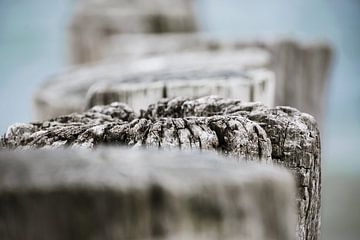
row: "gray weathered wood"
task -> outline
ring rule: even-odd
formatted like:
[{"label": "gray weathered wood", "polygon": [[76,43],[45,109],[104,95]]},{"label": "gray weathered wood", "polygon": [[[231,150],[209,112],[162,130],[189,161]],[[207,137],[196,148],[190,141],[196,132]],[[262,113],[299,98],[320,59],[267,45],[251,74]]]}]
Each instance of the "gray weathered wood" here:
[{"label": "gray weathered wood", "polygon": [[216,95],[222,97],[235,98],[245,102],[261,102],[268,106],[273,106],[275,85],[273,73],[263,69],[243,71],[229,70],[218,70],[211,68],[200,70],[187,70],[179,71],[171,73],[162,71],[152,74],[139,74],[128,77],[121,78],[117,80],[106,83],[102,82],[94,85],[88,91],[87,96],[86,109],[98,105],[105,105],[114,102],[123,102],[127,104],[136,111],[146,108],[150,102],[155,102],[163,98],[171,98],[179,96],[186,97],[198,97],[212,95]]},{"label": "gray weathered wood", "polygon": [[89,152],[71,151],[25,152],[0,152],[0,236],[2,240],[19,239],[25,240],[50,239],[56,240],[69,239],[164,239],[168,240],[201,239],[293,240],[295,236],[294,186],[292,177],[287,171],[270,166],[246,164],[208,154],[174,152],[115,149],[104,148]]},{"label": "gray weathered wood", "polygon": [[69,115],[38,123],[10,126],[0,144],[5,148],[55,147],[62,146],[87,147],[91,148],[100,144],[122,144],[134,146],[153,146],[163,148],[194,148],[218,150],[228,155],[253,160],[257,159],[274,162],[293,170],[297,179],[298,193],[297,200],[299,213],[297,231],[299,240],[318,239],[320,224],[320,193],[321,187],[320,136],[315,119],[311,116],[289,107],[282,107],[270,108],[258,103],[243,103],[239,101],[212,97],[205,97],[197,99],[189,99],[179,98],[168,100],[163,100],[150,106],[138,116],[124,105],[116,103],[106,107],[98,106],[85,113]]},{"label": "gray weathered wood", "polygon": [[251,47],[256,48],[261,48],[268,52],[267,46],[284,40],[266,39],[225,39],[197,32],[195,33],[182,33],[146,34],[137,33],[127,34],[119,34],[111,36],[107,45],[99,46],[99,56],[94,60],[99,61],[117,61],[123,59],[135,59],[150,55],[158,55],[171,54],[181,52],[210,51],[220,52],[221,51],[233,51]]},{"label": "gray weathered wood", "polygon": [[192,100],[182,99],[164,100],[149,106],[148,110],[142,113],[143,117],[150,119],[156,119],[166,117],[177,117],[182,118],[192,116],[205,116],[228,115],[242,116],[258,124],[263,128],[271,142],[272,148],[272,161],[288,168],[292,170],[296,176],[298,188],[298,195],[297,199],[298,207],[298,239],[319,239],[320,233],[320,215],[321,193],[321,157],[320,134],[315,119],[311,116],[289,107],[277,107],[272,109],[256,103],[247,103],[243,104],[233,100],[220,99],[215,97],[210,97]]},{"label": "gray weathered wood", "polygon": [[304,43],[297,43],[293,41],[284,41],[270,45],[273,58],[270,68],[273,70],[276,76],[276,89],[275,104],[291,106],[313,115],[320,124],[323,118],[324,103],[324,99],[326,95],[327,84],[331,68],[332,50],[330,45],[322,42]]},{"label": "gray weathered wood", "polygon": [[270,142],[260,126],[245,118],[236,116],[219,116],[181,119],[177,118],[149,119],[139,117],[134,119],[135,114],[125,104],[114,103],[106,107],[98,106],[82,114],[75,114],[63,116],[42,122],[29,124],[16,124],[9,127],[4,139],[0,140],[0,147],[25,149],[38,148],[54,148],[69,146],[76,148],[93,148],[100,145],[107,144],[127,145],[136,147],[141,146],[168,148],[216,150],[227,155],[254,160],[271,161],[271,147]]},{"label": "gray weathered wood", "polygon": [[[267,65],[269,58],[268,52],[255,48],[249,48],[240,51],[215,53],[216,52],[179,53],[165,56],[149,57],[132,61],[123,61],[98,65],[96,64],[78,68],[69,71],[50,78],[41,85],[34,95],[34,107],[36,120],[43,120],[65,114],[69,114],[75,112],[81,112],[85,109],[86,101],[86,95],[91,86],[95,84],[104,83],[120,82],[127,79],[143,77],[145,81],[155,75],[159,76],[163,74],[167,75],[179,72],[190,72],[195,71],[201,74],[215,72],[221,70],[239,71],[252,68]],[[219,79],[223,79],[220,74]],[[228,76],[224,74],[223,78]]]},{"label": "gray weathered wood", "polygon": [[150,1],[146,0],[104,0],[100,1],[92,0],[82,0],[78,2],[72,21],[69,34],[71,51],[70,52],[72,61],[77,64],[91,62],[99,58],[103,47],[108,44],[112,36],[121,33],[152,33],[175,32],[187,32],[196,30],[196,23],[193,11],[193,0],[154,0]]},{"label": "gray weathered wood", "polygon": [[[322,122],[323,103],[326,92],[327,81],[331,63],[331,48],[328,44],[319,42],[305,42],[283,39],[245,40],[236,40],[230,41],[197,34],[184,34],[136,35],[114,36],[113,43],[98,47],[103,51],[98,59],[107,58],[110,63],[98,66],[93,66],[57,76],[46,82],[36,93],[35,104],[36,116],[43,119],[73,112],[83,110],[81,102],[83,98],[84,90],[80,91],[78,86],[84,86],[84,78],[88,77],[88,85],[109,79],[109,75],[121,77],[129,68],[124,66],[132,65],[136,74],[146,69],[159,69],[168,62],[173,68],[180,67],[188,62],[187,66],[195,66],[206,71],[206,63],[216,66],[210,62],[217,55],[227,55],[227,66],[232,62],[239,62],[237,51],[242,52],[244,64],[252,62],[252,67],[267,68],[275,73],[275,105],[285,105],[295,107],[316,117],[318,122]],[[174,57],[153,57],[151,61],[141,61],[145,56],[170,55]],[[200,56],[204,56],[203,51],[210,52],[206,59]],[[64,96],[64,93],[77,93]],[[186,54],[179,54],[179,52],[186,52]],[[223,54],[224,51],[231,54]]]},{"label": "gray weathered wood", "polygon": [[161,54],[167,54],[176,52],[215,51],[235,51],[252,47],[259,48],[270,53],[270,60],[266,66],[259,66],[268,68],[274,72],[276,77],[276,91],[275,104],[291,106],[314,115],[320,123],[322,119],[323,105],[329,73],[331,65],[331,47],[326,42],[318,42],[312,41],[306,42],[290,39],[259,39],[255,40],[247,39],[227,40],[202,34],[165,34],[161,35],[149,34],[129,34],[125,35],[114,35],[107,45],[103,45],[101,52],[97,60],[106,59],[113,61],[125,58],[132,59],[148,55]]}]

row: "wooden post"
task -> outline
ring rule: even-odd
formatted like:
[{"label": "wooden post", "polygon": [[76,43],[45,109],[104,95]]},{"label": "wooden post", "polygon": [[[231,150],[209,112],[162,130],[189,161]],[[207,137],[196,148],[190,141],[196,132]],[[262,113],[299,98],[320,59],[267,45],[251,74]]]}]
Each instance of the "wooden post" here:
[{"label": "wooden post", "polygon": [[65,239],[157,239],[171,240],[176,239],[202,240],[231,239],[264,240],[272,239],[283,240],[293,240],[295,236],[294,186],[292,176],[285,170],[269,166],[240,163],[231,159],[224,159],[212,154],[154,151],[101,148],[91,152],[71,151],[0,152],[0,236],[2,240],[17,239],[27,240],[44,239],[60,240]]},{"label": "wooden post", "polygon": [[171,148],[215,150],[226,155],[234,156],[240,159],[258,160],[266,162],[273,162],[291,169],[296,177],[298,189],[297,201],[298,205],[298,223],[297,228],[298,240],[318,239],[320,224],[320,193],[321,187],[320,136],[315,119],[311,116],[289,107],[282,107],[270,108],[258,103],[245,103],[235,100],[212,97],[206,97],[195,99],[186,99],[182,98],[162,100],[155,104],[151,105],[138,116],[126,105],[117,103],[107,106],[98,106],[82,114],[75,114],[56,118],[46,122],[10,126],[4,138],[0,140],[0,146],[7,148],[43,148],[65,146],[92,148],[99,145],[108,144],[112,145],[149,146],[160,148]]},{"label": "wooden post", "polygon": [[242,70],[229,69],[217,70],[211,67],[198,71],[189,69],[185,70],[172,72],[162,71],[151,74],[138,74],[124,77],[108,83],[102,83],[94,84],[89,90],[86,97],[87,101],[86,106],[87,109],[97,105],[106,105],[115,102],[123,102],[127,104],[136,111],[146,108],[150,102],[155,102],[163,98],[173,98],[178,96],[187,97],[197,97],[213,95],[230,98],[235,98],[245,102],[261,102],[268,106],[273,106],[275,93],[274,78],[273,73],[264,69],[250,70],[246,71]]},{"label": "wooden post", "polygon": [[[320,42],[304,42],[287,39],[241,40],[228,41],[199,34],[138,34],[128,35],[114,35],[108,44],[99,45],[99,56],[96,60],[105,59],[113,63],[113,67],[91,66],[94,70],[88,71],[88,84],[111,81],[121,78],[125,75],[120,73],[128,72],[129,61],[133,63],[134,69],[140,69],[132,73],[137,74],[147,66],[154,70],[155,66],[164,66],[164,62],[169,62],[173,69],[177,67],[181,69],[186,62],[193,63],[186,65],[203,69],[208,64],[219,54],[228,57],[227,65],[233,62],[243,66],[238,57],[241,51],[246,65],[252,61],[252,68],[265,68],[275,73],[275,105],[282,105],[291,106],[315,116],[320,124],[322,120],[323,104],[326,91],[327,81],[331,65],[332,51],[329,44]],[[41,87],[36,95],[35,108],[38,116],[55,117],[57,112],[64,114],[82,110],[84,106],[76,107],[83,98],[76,84],[84,86],[84,81],[78,79],[78,72],[83,80],[87,67],[69,74],[64,74],[50,80]],[[77,92],[78,96],[55,97],[59,92]],[[144,56],[162,56],[164,55],[173,55],[162,58],[153,57],[151,61],[143,61]],[[106,79],[110,72],[118,72],[117,76],[112,73],[112,80]],[[64,83],[74,86],[72,91]],[[205,56],[204,52],[209,52],[206,58],[200,56]],[[54,111],[49,116],[48,111]],[[221,64],[217,65],[224,65],[224,59]],[[69,98],[68,102],[63,100]],[[188,54],[179,54],[184,52]]]},{"label": "wooden post", "polygon": [[[268,64],[269,56],[267,52],[257,48],[252,48],[231,52],[224,52],[180,53],[166,56],[148,57],[132,61],[128,60],[117,62],[98,64],[77,68],[50,78],[41,85],[34,95],[34,102],[35,116],[37,120],[44,120],[66,114],[85,111],[86,102],[86,94],[91,87],[100,84],[113,83],[125,81],[130,82],[133,77],[137,81],[149,81],[153,76],[157,76],[163,79],[179,72],[182,78],[186,77],[186,73],[190,74],[194,74],[194,72],[200,76],[210,76],[210,72],[218,73],[218,81],[223,81],[229,74],[225,72],[222,76],[219,71],[239,72],[243,70],[256,68]],[[270,87],[270,74],[267,73],[269,82]],[[165,73],[167,76],[160,76]],[[187,77],[193,77],[189,75]]]},{"label": "wooden post", "polygon": [[193,12],[192,0],[158,0],[154,1],[142,0],[134,0],[130,1],[124,0],[115,0],[117,1],[107,0],[98,1],[90,0],[80,0],[77,5],[72,19],[69,34],[71,59],[73,63],[78,64],[92,62],[98,59],[102,51],[102,48],[108,44],[112,36],[121,33],[153,33],[176,32],[188,32],[196,30],[196,23],[195,16]]},{"label": "wooden post", "polygon": [[123,59],[138,59],[146,55],[166,54],[178,52],[195,51],[213,51],[217,52],[226,51],[236,51],[248,48],[260,48],[269,53],[270,57],[267,65],[258,67],[266,67],[275,73],[276,83],[276,88],[275,105],[282,105],[291,106],[315,116],[319,123],[322,121],[323,105],[324,98],[326,94],[327,81],[329,76],[332,57],[332,50],[330,45],[324,42],[310,41],[299,41],[292,39],[244,39],[228,40],[212,37],[202,34],[178,34],[177,33],[160,35],[152,34],[127,34],[113,35],[108,44],[103,46],[100,51],[98,60],[107,59],[113,61]]}]

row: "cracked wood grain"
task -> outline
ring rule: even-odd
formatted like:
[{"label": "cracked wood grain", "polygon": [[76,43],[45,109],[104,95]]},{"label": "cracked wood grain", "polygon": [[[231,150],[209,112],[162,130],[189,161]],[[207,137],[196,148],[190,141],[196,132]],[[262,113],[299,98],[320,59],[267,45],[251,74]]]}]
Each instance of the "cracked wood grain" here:
[{"label": "cracked wood grain", "polygon": [[321,157],[320,134],[315,119],[311,116],[289,107],[284,107],[268,108],[258,103],[241,103],[240,101],[228,99],[223,99],[215,97],[205,97],[207,98],[191,99],[181,98],[159,101],[158,103],[150,105],[147,110],[142,112],[142,116],[149,119],[165,117],[173,115],[180,118],[191,116],[234,116],[242,116],[252,121],[265,131],[268,138],[271,142],[272,151],[271,156],[273,162],[292,170],[296,177],[298,186],[298,195],[297,200],[299,213],[298,224],[298,239],[319,239],[320,231],[321,169]]},{"label": "cracked wood grain", "polygon": [[10,126],[6,134],[0,141],[0,145],[4,148],[49,148],[65,146],[88,148],[93,148],[102,145],[124,145],[136,147],[142,146],[147,147],[209,150],[219,152],[225,155],[248,159],[275,163],[292,170],[296,178],[298,189],[297,201],[298,207],[298,221],[297,230],[298,240],[319,239],[320,219],[321,160],[320,151],[320,135],[316,122],[313,117],[290,107],[281,107],[269,108],[259,103],[242,103],[241,101],[210,96],[201,98],[185,98],[165,99],[151,105],[146,109],[137,114],[124,104],[114,103],[108,106],[98,106],[82,114],[74,114],[52,119],[48,121],[29,124],[19,124]]}]

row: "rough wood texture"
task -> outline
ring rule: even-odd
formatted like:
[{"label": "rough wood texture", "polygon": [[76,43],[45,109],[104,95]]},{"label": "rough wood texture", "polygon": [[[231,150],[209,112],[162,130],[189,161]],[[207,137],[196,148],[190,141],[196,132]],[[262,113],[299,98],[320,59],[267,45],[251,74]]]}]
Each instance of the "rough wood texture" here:
[{"label": "rough wood texture", "polygon": [[[299,213],[297,231],[299,240],[318,239],[320,224],[320,189],[321,185],[320,152],[320,136],[315,119],[311,116],[289,107],[282,107],[270,108],[258,103],[242,103],[238,101],[212,97],[205,97],[197,99],[188,99],[178,98],[170,100],[163,100],[151,106],[132,121],[134,114],[124,105],[118,103],[108,107],[106,113],[98,106],[83,114],[77,114],[56,118],[52,120],[40,123],[10,126],[5,136],[0,142],[0,146],[7,148],[17,148],[67,146],[93,147],[101,143],[106,144],[124,144],[137,146],[145,145],[172,148],[190,148],[215,149],[229,155],[233,156],[272,161],[293,170],[297,178],[298,194],[297,200]],[[114,110],[118,113],[112,117]]]},{"label": "rough wood texture", "polygon": [[270,166],[258,165],[248,165],[209,154],[155,151],[133,151],[122,149],[106,149],[88,152],[70,151],[30,152],[16,153],[0,152],[0,236],[2,240],[15,239],[29,240],[46,239],[60,240],[65,239],[157,239],[174,240],[187,239],[191,240],[200,239],[293,240],[295,236],[294,185],[292,177],[287,171]]},{"label": "rough wood texture", "polygon": [[273,73],[263,69],[246,71],[205,69],[200,71],[189,70],[179,71],[172,73],[162,72],[154,74],[140,74],[107,83],[94,84],[88,91],[86,107],[89,108],[98,105],[106,105],[115,102],[123,102],[127,104],[136,111],[146,108],[150,102],[155,102],[163,98],[173,98],[178,96],[187,97],[198,97],[212,95],[238,99],[245,102],[261,102],[268,106],[273,106],[275,85]]},{"label": "rough wood texture", "polygon": [[154,0],[150,1],[146,0],[105,0],[100,1],[92,0],[83,0],[78,2],[71,24],[70,32],[71,48],[72,61],[77,64],[87,63],[98,59],[103,47],[108,44],[112,36],[121,33],[152,33],[175,32],[187,32],[196,30],[196,23],[193,11],[193,0]]},{"label": "rough wood texture", "polygon": [[0,140],[0,147],[26,149],[71,146],[77,148],[92,148],[104,144],[117,145],[142,146],[169,148],[215,150],[222,152],[227,155],[254,160],[270,161],[271,147],[270,143],[261,127],[257,124],[245,118],[236,116],[218,116],[194,118],[163,118],[159,119],[133,118],[134,113],[124,104],[113,103],[105,108],[98,106],[83,114],[74,114],[60,117],[44,122],[28,124],[16,124],[9,127],[4,139]]},{"label": "rough wood texture", "polygon": [[291,106],[313,115],[320,123],[322,119],[323,100],[325,96],[328,77],[331,65],[331,48],[328,43],[320,42],[303,42],[289,39],[231,40],[226,40],[199,34],[166,34],[160,35],[148,34],[118,35],[113,36],[109,44],[103,46],[100,50],[102,52],[97,60],[106,59],[113,61],[125,58],[129,59],[134,58],[157,54],[167,54],[177,52],[213,51],[217,52],[222,51],[236,51],[248,48],[260,48],[269,53],[271,57],[266,65],[261,67],[266,67],[275,72],[276,80],[276,92],[275,105],[282,105]]},{"label": "rough wood texture", "polygon": [[272,148],[271,158],[273,162],[277,163],[290,169],[295,173],[298,186],[298,198],[297,196],[299,214],[298,219],[298,239],[319,239],[320,231],[321,177],[321,157],[320,134],[315,119],[311,116],[289,107],[277,107],[273,109],[268,108],[260,104],[254,103],[243,104],[236,101],[210,97],[192,100],[184,99],[163,100],[156,104],[149,106],[148,110],[142,113],[143,117],[151,119],[156,119],[169,116],[182,118],[190,116],[207,116],[228,115],[242,116],[258,124],[263,128],[271,142]]},{"label": "rough wood texture", "polygon": [[[86,95],[90,87],[95,84],[104,83],[121,82],[127,79],[138,79],[142,77],[144,81],[155,76],[174,74],[178,72],[183,73],[195,71],[200,74],[204,74],[222,70],[239,71],[265,65],[268,63],[269,57],[268,53],[260,49],[254,48],[249,48],[240,51],[232,52],[208,52],[186,53],[179,53],[171,55],[154,57],[148,57],[134,61],[123,61],[105,64],[91,65],[74,69],[62,74],[53,77],[43,83],[34,95],[34,102],[35,116],[36,120],[43,120],[75,112],[81,112],[85,109],[86,101]],[[222,77],[226,78],[226,74]],[[218,77],[221,81],[221,76]]]}]

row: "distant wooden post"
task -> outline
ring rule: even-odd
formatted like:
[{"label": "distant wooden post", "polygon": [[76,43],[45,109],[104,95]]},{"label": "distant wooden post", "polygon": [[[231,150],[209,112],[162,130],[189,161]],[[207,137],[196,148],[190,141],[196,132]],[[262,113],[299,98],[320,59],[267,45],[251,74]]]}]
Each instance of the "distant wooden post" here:
[{"label": "distant wooden post", "polygon": [[103,45],[99,50],[99,56],[97,60],[109,60],[114,61],[122,59],[132,59],[142,57],[146,55],[168,54],[178,52],[183,52],[212,51],[216,52],[227,51],[236,51],[248,48],[260,48],[269,53],[269,62],[264,66],[258,65],[258,67],[265,67],[274,72],[276,81],[275,100],[275,105],[282,105],[295,107],[316,117],[318,122],[322,122],[324,98],[326,94],[327,82],[330,72],[332,56],[332,48],[327,42],[306,41],[302,41],[291,39],[280,39],[222,39],[196,33],[180,34],[173,33],[160,35],[152,34],[120,34],[112,36],[107,45]]},{"label": "distant wooden post", "polygon": [[199,71],[189,69],[171,72],[167,71],[161,71],[150,74],[136,74],[128,76],[106,83],[102,82],[92,85],[87,94],[86,108],[90,108],[97,105],[106,105],[115,102],[123,102],[129,105],[137,112],[142,109],[146,109],[149,103],[158,101],[163,98],[173,98],[178,96],[187,97],[197,97],[213,95],[230,98],[235,98],[245,102],[261,102],[270,107],[274,105],[275,87],[274,77],[273,73],[264,69],[250,70],[237,70],[235,67],[218,70],[212,67],[208,67]]},{"label": "distant wooden post", "polygon": [[[87,103],[86,98],[87,93],[92,86],[104,84],[120,83],[124,81],[131,83],[131,79],[141,82],[154,81],[156,77],[163,80],[168,77],[170,82],[172,76],[179,76],[183,78],[193,78],[193,80],[202,80],[198,77],[204,78],[209,77],[213,79],[217,76],[217,81],[224,83],[231,72],[237,72],[238,79],[242,79],[239,75],[244,75],[244,70],[258,68],[267,64],[269,60],[269,56],[267,52],[257,48],[250,48],[233,52],[198,52],[180,53],[163,56],[150,56],[135,60],[124,60],[116,62],[98,64],[81,67],[53,76],[43,83],[34,94],[34,100],[35,118],[38,120],[44,120],[66,114],[84,111]],[[274,97],[271,91],[273,83],[271,73],[263,74],[264,78],[257,79],[262,74],[255,74],[255,77],[249,74],[250,82],[254,83],[263,80],[267,83],[262,94],[258,94],[259,98],[252,99],[250,97],[238,96],[244,100],[264,100],[271,102]],[[254,89],[260,91],[259,84],[255,84]],[[220,93],[213,91],[204,91],[209,94]],[[189,93],[193,93],[194,89],[188,88]],[[160,95],[155,101],[159,100],[163,96]],[[235,93],[230,96],[238,97]],[[241,84],[241,82],[233,81],[237,84]],[[139,94],[140,99],[144,97]],[[224,84],[223,88],[228,87]],[[199,82],[195,85],[199,86]],[[260,98],[266,96],[265,99]],[[256,94],[254,91],[254,98]]]},{"label": "distant wooden post", "polygon": [[[165,63],[169,62],[173,69],[191,66],[206,71],[206,64],[214,66],[211,62],[219,55],[226,56],[228,65],[233,62],[232,69],[242,68],[250,63],[252,68],[265,68],[275,73],[275,105],[291,106],[315,116],[319,123],[322,123],[323,104],[326,93],[327,81],[330,72],[332,53],[331,47],[327,43],[315,42],[306,42],[284,39],[242,40],[225,40],[198,34],[122,34],[109,37],[109,43],[97,45],[98,52],[96,60],[104,60],[109,63],[107,68],[103,65],[86,68],[81,68],[71,74],[62,74],[47,81],[37,92],[35,96],[35,104],[36,116],[47,118],[57,116],[57,112],[64,114],[83,110],[84,105],[80,104],[85,93],[85,77],[87,82],[87,91],[93,83],[115,81],[119,78],[124,77],[124,73],[129,73],[129,65],[133,74],[138,74],[146,69],[159,70],[169,68]],[[61,92],[75,92],[74,96],[58,96]],[[143,60],[149,56],[153,56],[151,61]],[[224,66],[224,60],[222,60],[216,64]],[[207,57],[203,58],[204,52],[208,53]],[[156,73],[148,71],[149,76]]]},{"label": "distant wooden post", "polygon": [[107,0],[98,1],[94,0],[79,0],[76,6],[69,33],[70,45],[70,54],[72,62],[76,64],[88,63],[97,60],[102,52],[102,48],[108,44],[112,36],[121,33],[153,33],[176,32],[191,32],[197,30],[195,16],[193,12],[192,0],[157,0],[153,1],[143,0],[115,0],[117,1]]}]

